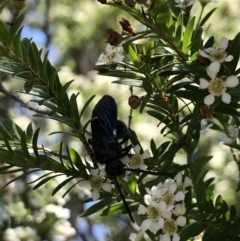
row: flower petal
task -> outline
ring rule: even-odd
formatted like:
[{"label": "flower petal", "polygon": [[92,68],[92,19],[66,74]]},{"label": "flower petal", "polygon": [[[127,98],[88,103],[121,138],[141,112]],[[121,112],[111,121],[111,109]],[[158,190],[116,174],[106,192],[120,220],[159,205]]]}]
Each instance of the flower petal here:
[{"label": "flower petal", "polygon": [[171,241],[171,239],[169,235],[170,234],[164,233],[166,234],[160,235],[160,240],[163,241]]},{"label": "flower petal", "polygon": [[228,144],[232,143],[232,139],[228,137],[226,133],[220,132],[219,135],[218,134],[220,140],[225,143]]},{"label": "flower petal", "polygon": [[203,50],[207,53],[215,52],[214,51],[216,50],[212,47],[210,47]]},{"label": "flower petal", "polygon": [[173,233],[172,241],[180,241],[180,237],[179,234],[175,233],[174,235]]},{"label": "flower petal", "polygon": [[230,94],[229,94],[225,92],[222,94],[222,102],[227,103],[225,104],[229,104],[231,102],[231,98]]},{"label": "flower petal", "polygon": [[164,201],[160,201],[159,204],[159,209],[163,212],[165,212],[167,207],[166,202]]},{"label": "flower petal", "polygon": [[186,225],[186,217],[182,216],[179,216],[176,220],[177,224],[182,227]]},{"label": "flower petal", "polygon": [[133,147],[135,153],[138,154],[139,154],[141,149],[140,146],[141,145],[137,145]]},{"label": "flower petal", "polygon": [[231,62],[229,61],[233,60],[234,57],[232,55],[228,55],[225,59],[225,62]]},{"label": "flower petal", "polygon": [[227,87],[232,88],[237,86],[239,82],[239,78],[238,80],[237,76],[232,75],[228,77],[227,76],[225,83]]},{"label": "flower petal", "polygon": [[111,192],[112,188],[112,185],[110,183],[106,183],[106,182],[102,184],[102,189],[107,192]]},{"label": "flower petal", "polygon": [[174,179],[178,185],[179,186],[182,182],[182,174],[179,172],[174,178]]},{"label": "flower petal", "polygon": [[211,94],[207,95],[204,99],[204,103],[207,105],[210,105],[214,103],[215,99],[215,97]]},{"label": "flower petal", "polygon": [[142,158],[145,159],[152,157],[151,156],[149,150],[145,150],[142,155]]},{"label": "flower petal", "polygon": [[209,81],[205,80],[207,79],[201,78],[199,80],[200,82],[199,89],[205,89],[209,87]]},{"label": "flower petal", "polygon": [[159,230],[160,229],[162,229],[164,224],[164,219],[160,217],[158,221]]},{"label": "flower petal", "polygon": [[116,63],[117,63],[121,62],[124,58],[124,56],[122,55],[117,55],[117,56],[113,58],[113,62]]},{"label": "flower petal", "polygon": [[151,232],[155,232],[159,231],[160,227],[159,229],[159,226],[158,222],[154,221],[152,221],[152,223],[149,229]]},{"label": "flower petal", "polygon": [[184,188],[185,188],[192,185],[192,179],[188,178],[190,177],[185,177],[184,180],[184,186],[183,184]]},{"label": "flower petal", "polygon": [[126,165],[127,164],[130,162],[130,159],[127,155],[121,158],[120,159],[121,162]]},{"label": "flower petal", "polygon": [[98,190],[93,190],[92,193],[92,200],[98,200],[100,196],[100,194]]},{"label": "flower petal", "polygon": [[183,201],[185,197],[185,195],[183,191],[179,191],[175,196],[175,201]]},{"label": "flower petal", "polygon": [[220,63],[218,62],[212,62],[206,69],[206,71],[208,75],[211,79],[215,79],[217,75],[218,71],[219,73],[220,67]]},{"label": "flower petal", "polygon": [[228,46],[228,39],[226,37],[222,37],[220,40],[220,48],[221,48],[225,50]]},{"label": "flower petal", "polygon": [[152,200],[151,196],[147,194],[145,195],[144,196],[144,201],[147,205],[151,205],[150,204]]},{"label": "flower petal", "polygon": [[207,58],[211,57],[204,51],[202,50],[199,50],[199,54],[204,57]]},{"label": "flower petal", "polygon": [[99,168],[94,168],[96,169],[91,169],[90,172],[93,176],[98,176],[99,174]]},{"label": "flower petal", "polygon": [[170,184],[169,183],[168,189],[170,193],[174,193],[177,189],[177,184],[178,183],[174,182]]},{"label": "flower petal", "polygon": [[141,229],[141,230],[145,231],[150,228],[151,224],[152,224],[152,220],[148,219],[147,219],[143,221],[140,227]]},{"label": "flower petal", "polygon": [[147,211],[147,209],[144,205],[140,204],[138,208],[137,214],[140,215],[145,215]]},{"label": "flower petal", "polygon": [[114,47],[112,46],[108,43],[105,49],[106,52],[108,53],[112,51]]}]

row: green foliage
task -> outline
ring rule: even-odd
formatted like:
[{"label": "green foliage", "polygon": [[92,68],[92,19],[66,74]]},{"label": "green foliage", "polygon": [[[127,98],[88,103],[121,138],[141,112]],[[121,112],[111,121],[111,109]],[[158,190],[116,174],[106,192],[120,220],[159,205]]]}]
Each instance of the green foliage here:
[{"label": "green foliage", "polygon": [[[24,82],[21,92],[31,97],[31,103],[38,105],[42,111],[35,110],[33,117],[39,120],[50,120],[62,124],[60,130],[50,130],[48,134],[52,136],[58,135],[67,136],[79,145],[79,149],[73,148],[70,141],[56,139],[57,152],[39,144],[44,137],[40,127],[36,127],[30,122],[24,130],[11,119],[3,119],[0,125],[0,175],[16,174],[5,183],[4,187],[22,178],[26,179],[34,173],[38,173],[37,178],[28,182],[36,193],[42,186],[47,185],[58,178],[63,177],[52,189],[50,194],[65,197],[79,184],[87,183],[92,192],[92,199],[88,198],[85,202],[90,202],[98,193],[100,200],[81,213],[81,218],[97,213],[101,216],[107,216],[127,213],[118,188],[122,189],[130,211],[141,213],[140,209],[143,205],[157,209],[160,201],[165,203],[168,210],[162,211],[154,220],[151,216],[151,209],[146,209],[147,218],[151,224],[146,232],[151,240],[159,240],[159,235],[168,235],[172,238],[178,232],[182,241],[192,240],[200,234],[203,241],[212,240],[238,240],[240,233],[239,229],[240,221],[238,207],[228,202],[224,195],[215,194],[215,186],[218,180],[209,176],[210,162],[215,157],[209,154],[210,142],[205,145],[207,151],[201,152],[201,133],[204,129],[203,118],[212,124],[211,129],[216,131],[224,130],[226,136],[224,142],[230,148],[233,160],[240,172],[239,155],[234,151],[240,149],[238,132],[240,115],[239,74],[240,37],[239,33],[231,40],[221,39],[220,48],[216,50],[213,36],[204,41],[206,34],[205,26],[217,8],[211,9],[203,16],[204,4],[199,16],[191,16],[192,6],[178,8],[175,1],[156,0],[149,4],[143,1],[139,9],[139,1],[123,1],[109,0],[107,4],[127,13],[132,18],[144,25],[146,29],[138,32],[129,21],[123,29],[121,37],[121,46],[126,58],[121,62],[115,61],[119,49],[110,50],[103,53],[106,63],[98,64],[96,68],[100,75],[108,77],[116,77],[112,83],[129,86],[131,91],[136,91],[139,102],[139,113],[148,115],[149,119],[156,121],[161,142],[152,136],[149,145],[153,156],[147,157],[140,137],[137,131],[131,126],[132,110],[129,119],[128,134],[132,147],[135,147],[135,154],[129,153],[127,167],[132,165],[133,156],[145,161],[149,173],[138,169],[124,177],[102,176],[100,168],[98,174],[93,174],[93,170],[99,167],[87,136],[91,135],[89,125],[93,119],[89,115],[95,95],[89,94],[86,101],[80,106],[79,101],[84,92],[84,87],[80,92],[73,90],[74,80],[62,82],[59,71],[32,39],[22,38],[23,24],[25,15],[22,11],[16,13],[11,24],[6,24],[0,19],[0,72],[9,76],[15,80]],[[174,220],[177,229],[170,233],[164,225],[156,231],[152,225],[160,216],[165,223]],[[108,192],[103,188],[94,186],[94,178],[100,179],[102,184],[110,185],[113,189]],[[184,205],[185,211],[181,214],[176,214],[177,205]],[[135,221],[144,229],[143,217],[138,217]],[[175,195],[177,190],[186,198],[179,201]],[[157,189],[164,193],[156,197],[152,194]],[[167,194],[172,194],[172,203],[167,203]],[[192,187],[186,185],[188,175],[192,181]],[[183,220],[186,215],[186,225],[179,224],[181,217]],[[169,188],[172,183],[176,183],[176,191]],[[48,219],[47,223],[53,225],[56,220]],[[184,174],[179,182],[178,175],[179,171]],[[151,193],[151,201],[147,200],[147,193]],[[227,46],[222,46],[224,41],[228,41]],[[113,163],[118,160],[108,160]],[[240,186],[236,184],[238,192]],[[233,57],[230,61],[228,55]],[[40,229],[39,234],[44,235]],[[5,2],[0,9],[5,7]]]}]

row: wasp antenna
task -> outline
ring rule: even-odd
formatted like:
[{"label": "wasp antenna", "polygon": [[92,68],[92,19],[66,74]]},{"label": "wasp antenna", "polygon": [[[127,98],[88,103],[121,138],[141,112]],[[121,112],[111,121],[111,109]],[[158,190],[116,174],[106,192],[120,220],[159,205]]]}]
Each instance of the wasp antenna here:
[{"label": "wasp antenna", "polygon": [[160,175],[162,176],[173,177],[177,174],[175,173],[168,173],[155,171],[151,170],[147,170],[137,169],[129,168],[125,167],[124,170],[127,171],[131,171],[137,173],[146,173],[148,174],[160,176]]},{"label": "wasp antenna", "polygon": [[120,194],[121,198],[123,202],[127,212],[133,224],[134,222],[135,224],[135,222],[132,215],[130,210],[126,201],[123,193],[119,184],[117,180],[117,178],[118,177],[114,176],[114,181],[117,188]]}]

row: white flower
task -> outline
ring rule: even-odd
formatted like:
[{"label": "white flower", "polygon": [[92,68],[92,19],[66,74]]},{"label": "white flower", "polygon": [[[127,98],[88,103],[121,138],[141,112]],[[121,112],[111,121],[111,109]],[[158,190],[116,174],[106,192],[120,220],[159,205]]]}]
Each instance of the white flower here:
[{"label": "white flower", "polygon": [[189,7],[195,3],[195,0],[176,0],[174,1],[178,4],[174,6],[181,8],[182,9],[187,9],[185,8]]},{"label": "white flower", "polygon": [[103,65],[107,64],[118,63],[122,61],[124,57],[122,54],[123,50],[121,46],[113,46],[108,43],[106,47],[105,52],[102,53],[99,57],[95,65]]},{"label": "white flower", "polygon": [[36,241],[40,241],[40,237],[39,237],[34,229],[30,227],[29,227],[18,226],[14,228],[10,228],[6,229],[4,235],[3,240],[8,241],[13,241],[27,240]]},{"label": "white flower", "polygon": [[202,50],[199,50],[200,55],[206,58],[209,58],[211,62],[216,62],[220,63],[227,62],[231,61],[233,58],[232,54],[227,56],[226,50],[228,46],[228,39],[224,37],[223,36],[220,40],[220,47],[218,48],[210,47],[206,49]]},{"label": "white flower", "polygon": [[151,156],[149,150],[145,150],[141,155],[140,153],[141,149],[139,145],[137,145],[133,148],[136,154],[132,155],[131,158],[129,158],[126,156],[121,159],[121,160],[124,164],[128,164],[130,168],[146,170],[147,168],[147,167],[144,163],[144,159],[146,159],[150,157]]},{"label": "white flower", "polygon": [[150,200],[147,201],[145,200],[148,207],[143,206],[145,205],[140,204],[138,209],[138,213],[139,215],[143,215],[147,214],[148,218],[143,221],[140,228],[141,228],[141,230],[145,231],[148,229],[151,231],[156,232],[160,229],[163,228],[164,222],[163,216],[167,209],[166,203],[163,201],[161,201],[158,203],[153,200],[148,199]]},{"label": "white flower", "polygon": [[[184,201],[187,186],[188,187],[192,184],[192,180],[188,177],[183,178],[180,172],[175,176],[174,180],[170,178],[166,179],[164,183],[160,182],[157,186],[153,186],[151,189],[151,193],[144,195],[144,201],[147,207],[141,204],[139,205],[137,214],[142,215],[147,215],[148,218],[143,221],[140,228],[144,231],[148,229],[153,232],[157,232],[162,229],[163,235],[161,235],[161,240],[179,241],[180,237],[177,233],[178,229],[178,225],[182,227],[186,225],[186,219],[183,215],[186,213],[186,209]],[[180,201],[183,203],[178,203]]]},{"label": "white flower", "polygon": [[170,237],[171,236],[177,236],[175,235],[180,236],[177,233],[178,229],[178,225],[176,221],[177,220],[172,219],[168,219],[167,221],[166,219],[163,227],[163,232],[165,233],[162,238],[161,240],[165,238],[167,240],[171,240]]},{"label": "white flower", "polygon": [[201,123],[201,125],[200,135],[204,135],[209,131],[207,130],[214,125],[212,123],[210,124],[209,125],[206,119],[202,119],[200,125]]},{"label": "white flower", "polygon": [[219,133],[219,139],[225,143],[228,144],[230,144],[234,142],[238,136],[239,131],[237,130],[239,129],[231,125],[229,125],[228,130],[228,134],[224,133],[223,132]]},{"label": "white flower", "polygon": [[214,103],[215,99],[215,96],[222,96],[222,101],[227,104],[229,104],[231,100],[231,98],[230,94],[226,93],[227,89],[228,88],[232,88],[237,86],[239,82],[237,76],[232,75],[227,77],[224,82],[223,78],[217,77],[216,76],[220,69],[220,64],[216,62],[212,62],[207,68],[207,73],[211,80],[209,81],[203,78],[199,78],[200,82],[199,89],[204,89],[208,88],[208,90],[210,94],[208,95],[204,98],[204,102],[206,105],[210,105]]},{"label": "white flower", "polygon": [[90,186],[92,191],[92,196],[91,194],[92,200],[96,200],[99,199],[100,195],[100,192],[98,192],[102,189],[107,192],[111,192],[112,186],[110,183],[104,182],[104,180],[105,174],[106,174],[104,169],[101,169],[97,168],[95,169],[91,169],[91,176],[92,174],[90,181],[81,181],[83,182],[79,183],[79,186]]},{"label": "white flower", "polygon": [[57,217],[63,219],[69,219],[70,217],[70,210],[66,208],[64,208],[61,206],[59,205],[49,204],[45,206],[44,206],[41,211],[45,211],[44,212],[53,214]]},{"label": "white flower", "polygon": [[182,180],[182,174],[180,173],[178,173],[174,178],[176,181],[178,188],[178,189],[183,190],[185,191],[187,187],[191,186],[192,185],[192,181],[189,177],[185,177],[183,183]]},{"label": "white flower", "polygon": [[50,236],[52,241],[61,241],[70,240],[70,238],[76,234],[76,230],[73,228],[68,220],[58,220],[53,226],[51,230]]}]

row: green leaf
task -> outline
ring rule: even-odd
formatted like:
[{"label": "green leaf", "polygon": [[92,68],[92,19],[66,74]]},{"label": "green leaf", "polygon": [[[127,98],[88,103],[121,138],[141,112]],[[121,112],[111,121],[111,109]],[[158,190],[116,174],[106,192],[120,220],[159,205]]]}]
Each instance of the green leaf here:
[{"label": "green leaf", "polygon": [[27,81],[24,83],[24,90],[27,92],[25,93],[29,93],[32,89],[34,84],[34,79],[31,79]]},{"label": "green leaf", "polygon": [[232,55],[234,56],[233,60],[229,62],[225,62],[224,64],[231,74],[234,74],[236,68],[238,64],[239,58],[240,41],[240,33],[238,33],[235,37],[231,43],[231,44],[228,51],[227,50],[227,55]]},{"label": "green leaf", "polygon": [[[74,165],[73,162],[70,150],[68,146],[66,146],[67,156],[68,156],[68,160],[73,170],[76,170]],[[73,156],[74,158],[76,157],[74,156]]]},{"label": "green leaf", "polygon": [[52,196],[56,194],[59,190],[72,180],[76,177],[70,177],[68,178],[61,183],[55,188],[54,189],[52,193]]},{"label": "green leaf", "polygon": [[85,217],[95,213],[107,206],[111,204],[112,203],[112,199],[111,197],[107,197],[100,201],[95,204],[94,204],[86,210],[85,211],[81,213],[80,217]]},{"label": "green leaf", "polygon": [[3,45],[5,45],[7,40],[8,32],[8,30],[5,24],[0,20],[0,43],[1,41]]},{"label": "green leaf", "polygon": [[72,148],[69,148],[69,153],[71,157],[71,160],[73,163],[78,169],[80,171],[83,173],[86,173],[86,167],[83,163],[80,156],[77,151]]},{"label": "green leaf", "polygon": [[30,122],[27,127],[26,132],[26,142],[29,143],[31,142],[33,134],[33,130],[32,123]]},{"label": "green leaf", "polygon": [[5,131],[0,125],[1,129],[1,133],[5,144],[8,150],[10,155],[13,156],[13,151],[9,142],[7,138],[7,136]]},{"label": "green leaf", "polygon": [[164,115],[163,113],[150,110],[146,112],[151,116],[155,118],[161,122],[167,125],[168,125],[172,122],[171,121],[168,116]]},{"label": "green leaf", "polygon": [[80,120],[81,118],[88,106],[94,98],[96,95],[94,95],[90,97],[84,105],[80,113],[79,118]]},{"label": "green leaf", "polygon": [[183,40],[183,46],[182,50],[184,54],[187,54],[189,50],[191,43],[193,31],[194,30],[195,16],[193,16],[189,21],[185,30]]},{"label": "green leaf", "polygon": [[56,178],[55,177],[63,175],[64,174],[58,174],[45,178],[37,183],[33,188],[33,190],[37,189],[38,188],[46,183],[52,179]]},{"label": "green leaf", "polygon": [[35,155],[38,160],[40,160],[38,150],[38,137],[40,130],[40,128],[38,128],[35,132],[33,136],[32,145],[33,150]]},{"label": "green leaf", "polygon": [[150,95],[153,93],[153,88],[151,83],[149,79],[146,78],[142,83],[142,86],[149,96]]},{"label": "green leaf", "polygon": [[22,132],[21,139],[21,144],[22,150],[24,154],[27,159],[30,159],[30,156],[26,142],[26,137],[25,132]]},{"label": "green leaf", "polygon": [[217,8],[215,8],[213,9],[207,13],[203,19],[201,21],[199,25],[200,26],[204,26],[204,25],[206,22],[211,16],[215,11]]},{"label": "green leaf", "polygon": [[[209,227],[205,230],[205,231],[202,238],[202,241],[210,241],[217,240],[215,241],[222,240],[228,240],[227,238],[228,232],[223,232],[217,228]],[[223,223],[222,225],[224,225]]]},{"label": "green leaf", "polygon": [[134,65],[134,66],[138,66],[140,62],[140,60],[132,44],[123,44],[123,48],[129,59]]},{"label": "green leaf", "polygon": [[189,240],[187,239],[192,238],[198,235],[205,230],[208,225],[201,222],[194,222],[190,224],[189,225],[184,227],[181,231],[180,234],[181,240]]},{"label": "green leaf", "polygon": [[129,86],[138,87],[142,87],[142,81],[135,79],[119,79],[121,80],[113,81],[111,82],[113,83],[120,84]]},{"label": "green leaf", "polygon": [[81,181],[78,181],[74,184],[63,194],[62,198],[64,198],[71,190],[73,188],[79,183],[83,180],[79,180]]},{"label": "green leaf", "polygon": [[[102,211],[99,215],[102,216],[106,216],[116,214],[126,214],[127,212],[123,203],[124,202],[118,202],[120,203],[115,203],[110,206],[108,206],[103,210]],[[130,210],[131,211],[136,210],[136,209],[139,204],[135,203],[129,202],[126,201],[127,204]]]},{"label": "green leaf", "polygon": [[34,172],[40,171],[38,170],[40,169],[35,169],[30,171],[24,172],[24,173],[20,175],[15,178],[14,178],[5,184],[3,188],[4,188],[13,182],[19,179],[21,179],[21,178],[26,176]]}]

